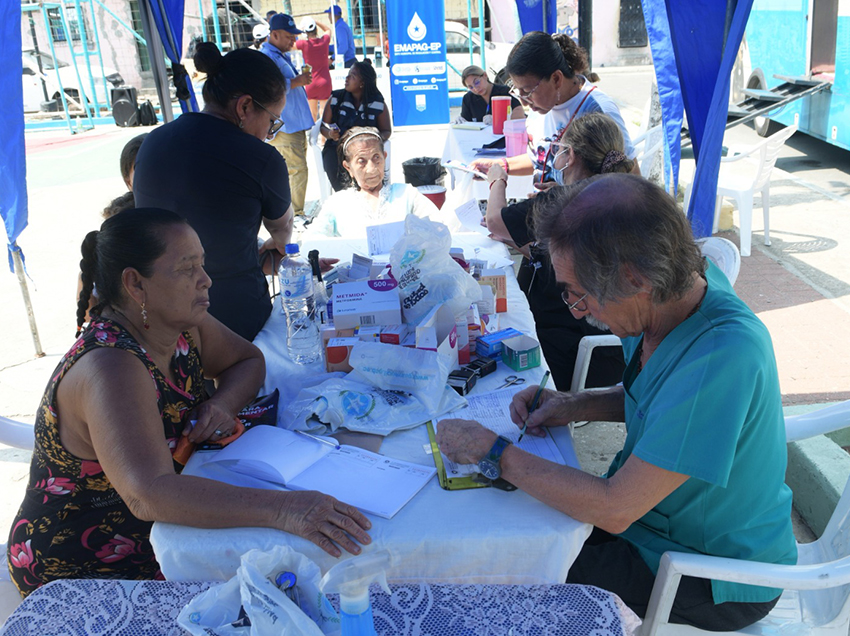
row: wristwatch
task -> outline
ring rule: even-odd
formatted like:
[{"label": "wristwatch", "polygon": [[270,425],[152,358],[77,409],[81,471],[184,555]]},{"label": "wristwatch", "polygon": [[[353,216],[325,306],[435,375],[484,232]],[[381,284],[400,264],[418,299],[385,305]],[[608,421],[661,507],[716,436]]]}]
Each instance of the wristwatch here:
[{"label": "wristwatch", "polygon": [[512,442],[503,436],[499,436],[494,444],[487,454],[478,462],[478,469],[481,474],[492,481],[499,479],[501,475],[500,460],[504,451]]}]

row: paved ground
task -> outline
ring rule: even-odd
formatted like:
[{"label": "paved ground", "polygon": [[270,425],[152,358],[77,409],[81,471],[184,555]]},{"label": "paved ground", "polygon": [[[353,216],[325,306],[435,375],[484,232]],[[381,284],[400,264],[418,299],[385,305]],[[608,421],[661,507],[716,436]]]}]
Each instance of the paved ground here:
[{"label": "paved ground", "polygon": [[[845,336],[850,330],[850,211],[846,197],[850,189],[850,154],[797,133],[789,142],[777,166],[771,189],[771,248],[761,245],[760,207],[755,208],[753,256],[744,259],[736,290],[768,326],[774,339],[785,405],[811,404],[850,399],[850,342]],[[0,415],[31,422],[49,373],[70,344],[74,327],[74,299],[80,243],[87,232],[100,224],[100,210],[124,189],[118,171],[118,157],[123,144],[141,130],[105,126],[72,138],[65,133],[27,134],[30,224],[19,241],[27,257],[29,286],[42,343],[47,356],[36,360],[21,296],[15,275],[0,275],[0,292],[5,302],[0,305]],[[601,88],[622,102],[627,123],[638,126],[651,77],[648,69],[604,69]],[[0,481],[6,485],[0,497],[0,527],[7,527],[21,498],[28,462],[28,453],[0,447]],[[577,444],[587,469],[601,473],[616,448],[618,432],[607,424],[593,424],[578,431]],[[414,156],[440,156],[443,136],[432,131],[398,132],[393,139],[393,171],[398,177],[402,160]],[[750,129],[738,128],[728,133],[727,144],[755,143],[758,139]],[[685,163],[682,173],[687,177],[693,169]],[[737,242],[736,232],[723,234]],[[318,191],[311,181],[310,193]]]}]

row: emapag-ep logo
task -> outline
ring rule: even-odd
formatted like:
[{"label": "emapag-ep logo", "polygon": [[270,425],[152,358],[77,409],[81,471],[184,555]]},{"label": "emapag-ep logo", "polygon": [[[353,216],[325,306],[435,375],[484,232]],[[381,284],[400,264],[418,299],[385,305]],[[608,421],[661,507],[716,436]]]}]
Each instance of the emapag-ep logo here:
[{"label": "emapag-ep logo", "polygon": [[425,24],[418,15],[418,13],[414,12],[413,16],[408,26],[407,31],[408,36],[414,41],[418,42],[424,39],[427,34],[427,28]]}]

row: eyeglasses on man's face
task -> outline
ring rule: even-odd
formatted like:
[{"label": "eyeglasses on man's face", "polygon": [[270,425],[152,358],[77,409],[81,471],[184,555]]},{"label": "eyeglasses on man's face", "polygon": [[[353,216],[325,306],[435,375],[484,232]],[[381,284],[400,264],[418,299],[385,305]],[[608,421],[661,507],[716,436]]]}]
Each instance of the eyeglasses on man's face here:
[{"label": "eyeglasses on man's face", "polygon": [[567,306],[570,311],[584,312],[587,311],[588,307],[586,299],[589,294],[588,292],[585,293],[574,302],[572,304],[569,299],[570,294],[574,292],[566,288],[561,294],[561,297],[563,301]]},{"label": "eyeglasses on man's face", "polygon": [[267,134],[267,138],[273,137],[281,128],[284,124],[284,121],[279,117],[275,115],[264,106],[256,100],[254,100],[254,103],[271,117],[269,130]]}]

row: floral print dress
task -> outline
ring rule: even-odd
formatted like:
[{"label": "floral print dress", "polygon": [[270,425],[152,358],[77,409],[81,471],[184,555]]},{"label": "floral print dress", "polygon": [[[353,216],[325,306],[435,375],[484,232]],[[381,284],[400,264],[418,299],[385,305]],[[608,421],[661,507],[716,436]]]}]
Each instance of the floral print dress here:
[{"label": "floral print dress", "polygon": [[164,434],[163,440],[173,452],[183,429],[185,413],[206,399],[200,355],[188,331],[180,336],[172,362],[177,384],[172,383],[156,366],[143,348],[120,324],[101,317],[96,317],[60,362],[48,385],[38,411],[35,427],[35,444],[25,498],[10,531],[7,555],[11,578],[23,596],[53,579],[80,578],[153,579],[162,577],[149,538],[152,522],[137,519],[114,488],[97,461],[82,460],[68,452],[60,441],[56,394],[61,379],[80,357],[100,347],[113,347],[131,352],[144,363],[156,387]]}]

